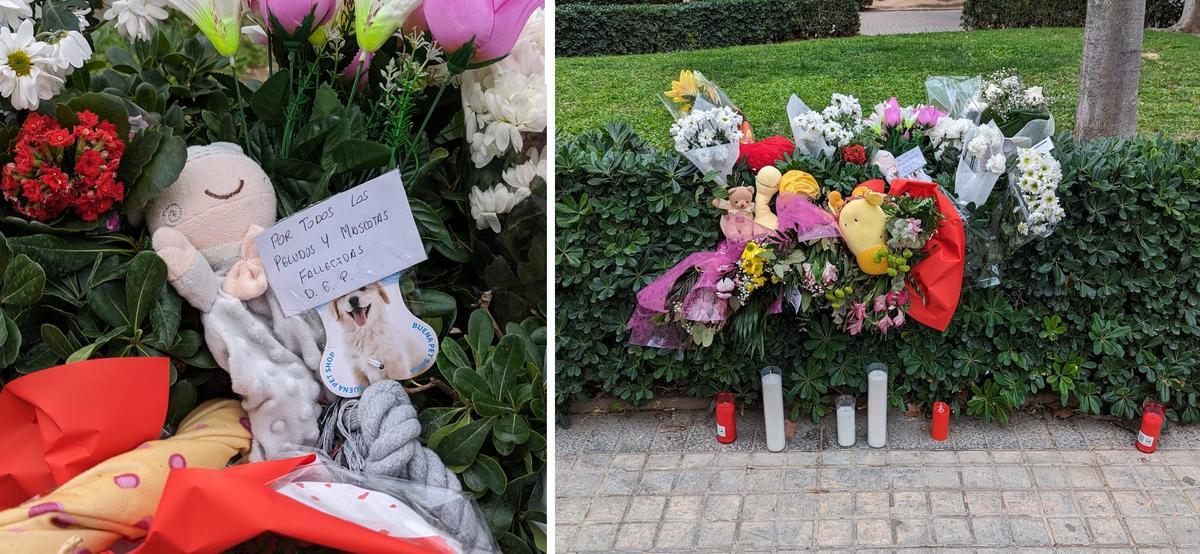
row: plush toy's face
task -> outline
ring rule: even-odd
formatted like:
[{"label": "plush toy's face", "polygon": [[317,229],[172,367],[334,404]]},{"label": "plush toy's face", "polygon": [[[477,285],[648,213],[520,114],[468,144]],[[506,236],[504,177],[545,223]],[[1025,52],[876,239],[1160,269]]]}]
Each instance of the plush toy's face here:
[{"label": "plush toy's face", "polygon": [[856,189],[852,198],[839,206],[840,198],[839,194],[836,202],[830,201],[834,205],[840,231],[847,245],[856,256],[857,263],[864,272],[870,275],[878,275],[887,273],[886,216],[881,206],[884,195],[864,189]]},{"label": "plush toy's face", "polygon": [[183,233],[212,264],[236,254],[248,227],[252,224],[268,227],[275,223],[276,203],[274,189],[268,177],[256,163],[236,150],[236,146],[230,145],[231,149],[222,146],[199,155],[193,150],[189,150],[189,159],[178,180],[150,203],[146,213],[147,225],[153,232],[162,227],[172,227]]},{"label": "plush toy's face", "polygon": [[753,191],[747,187],[737,187],[729,191],[729,201],[731,206],[737,210],[747,210],[751,208],[753,204]]}]

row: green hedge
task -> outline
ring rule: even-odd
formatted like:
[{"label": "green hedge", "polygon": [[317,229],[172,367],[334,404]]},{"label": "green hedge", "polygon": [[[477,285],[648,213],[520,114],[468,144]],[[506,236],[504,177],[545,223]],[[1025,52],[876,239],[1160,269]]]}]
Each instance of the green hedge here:
[{"label": "green hedge", "polygon": [[843,0],[698,0],[686,3],[620,5],[566,4],[556,9],[556,53],[561,56],[647,53],[778,42],[818,37],[854,35],[860,29],[856,3]]},{"label": "green hedge", "polygon": [[[1087,0],[966,0],[962,12],[962,24],[965,29],[992,29],[1038,27],[1081,27],[1085,23]],[[1176,23],[1182,13],[1183,0],[1147,0],[1145,26],[1149,28],[1166,28]]]},{"label": "green hedge", "polygon": [[[720,390],[732,390],[751,402],[758,397],[758,368],[768,362],[784,368],[787,400],[793,416],[822,416],[840,392],[865,391],[864,366],[877,359],[887,363],[893,372],[893,403],[915,402],[927,409],[932,400],[946,400],[958,408],[1006,422],[1006,413],[1042,393],[1064,398],[1072,408],[1133,418],[1148,397],[1165,401],[1171,420],[1200,421],[1200,210],[1200,144],[1156,137],[1073,144],[1068,136],[1055,137],[1064,176],[1060,191],[1067,215],[1057,232],[1044,242],[1029,244],[1008,261],[1001,287],[966,291],[951,326],[944,335],[914,323],[888,341],[845,335],[825,317],[816,317],[805,332],[785,315],[772,316],[765,360],[750,359],[725,333],[708,349],[682,352],[627,346],[625,325],[634,307],[636,292],[691,251],[713,248],[718,240],[717,212],[707,205],[713,190],[679,154],[653,148],[622,124],[561,141],[557,150],[556,259],[557,402],[561,412],[570,399],[609,395],[637,405],[663,390],[706,398]],[[825,186],[845,191],[867,176],[862,169],[812,159],[803,165]]]}]

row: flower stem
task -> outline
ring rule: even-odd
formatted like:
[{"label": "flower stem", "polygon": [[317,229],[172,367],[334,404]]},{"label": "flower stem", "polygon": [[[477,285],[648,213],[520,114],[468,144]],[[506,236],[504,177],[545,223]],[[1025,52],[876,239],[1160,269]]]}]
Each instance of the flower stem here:
[{"label": "flower stem", "polygon": [[[415,134],[408,153],[405,157],[401,168],[407,166],[409,154],[416,155],[417,148],[428,124],[446,89],[452,76],[448,74],[442,81],[434,98],[425,115],[420,126]],[[419,169],[419,160],[414,159]]]},{"label": "flower stem", "polygon": [[294,125],[293,108],[300,93],[300,88],[304,85],[295,83],[295,67],[297,55],[297,48],[293,47],[288,47],[288,56],[289,88],[294,86],[297,87],[296,91],[289,100],[289,106],[287,111],[283,137],[280,152],[281,156],[286,158],[290,150],[290,146]]},{"label": "flower stem", "polygon": [[352,105],[358,88],[361,77],[363,66],[365,62],[367,54],[365,51],[360,51],[358,57],[351,89],[346,106],[348,108]]},{"label": "flower stem", "polygon": [[242,128],[241,141],[244,150],[248,152],[248,137],[249,131],[247,122],[244,111],[240,80],[238,74],[235,58],[231,55],[229,59],[231,68],[231,72],[234,79],[235,94],[237,102],[239,116]]}]

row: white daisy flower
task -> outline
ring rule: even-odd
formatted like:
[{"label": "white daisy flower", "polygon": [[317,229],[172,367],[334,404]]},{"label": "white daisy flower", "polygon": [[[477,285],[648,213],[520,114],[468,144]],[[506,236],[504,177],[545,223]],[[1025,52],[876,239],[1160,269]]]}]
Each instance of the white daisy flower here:
[{"label": "white daisy flower", "polygon": [[503,185],[495,185],[489,189],[473,188],[469,197],[472,215],[478,229],[490,228],[493,232],[498,233],[503,229],[499,217],[509,212],[525,198]]},{"label": "white daisy flower", "polygon": [[169,16],[168,12],[164,9],[167,4],[167,0],[105,0],[105,7],[101,17],[107,21],[114,21],[113,25],[119,34],[123,37],[130,40],[144,40],[149,38],[157,26]]},{"label": "white daisy flower", "polygon": [[31,2],[27,0],[0,0],[0,22],[13,29],[18,28],[23,21],[33,17],[33,10],[31,6]]},{"label": "white daisy flower", "polygon": [[59,93],[64,83],[63,79],[56,74],[58,61],[49,45],[34,39],[33,23],[32,19],[25,19],[15,32],[5,27],[0,27],[0,95],[9,99],[14,108],[28,110],[36,109],[41,101],[51,98]]},{"label": "white daisy flower", "polygon": [[56,64],[59,70],[69,72],[69,70],[81,68],[92,57],[92,49],[84,35],[77,31],[60,31],[48,37],[45,42],[50,46],[51,56],[56,60]]}]

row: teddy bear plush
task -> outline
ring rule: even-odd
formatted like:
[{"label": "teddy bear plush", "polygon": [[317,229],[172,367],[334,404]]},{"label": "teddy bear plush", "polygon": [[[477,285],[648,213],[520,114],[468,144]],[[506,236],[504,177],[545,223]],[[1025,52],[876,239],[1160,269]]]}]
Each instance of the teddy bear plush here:
[{"label": "teddy bear plush", "polygon": [[317,441],[320,385],[312,371],[318,367],[325,333],[318,320],[285,316],[274,294],[268,293],[265,273],[252,239],[276,221],[276,200],[274,188],[265,172],[235,144],[218,143],[188,147],[188,159],[178,179],[147,206],[146,225],[153,233],[153,247],[167,265],[169,282],[188,303],[200,310],[206,341],[219,365],[230,373],[233,390],[242,396],[254,439],[249,459],[256,461],[270,459],[293,446],[312,446]]},{"label": "teddy bear plush", "polygon": [[727,212],[721,219],[720,225],[723,233],[727,239],[740,242],[751,239],[755,233],[754,217],[754,189],[746,186],[728,188],[728,199],[713,199],[712,205]]}]

